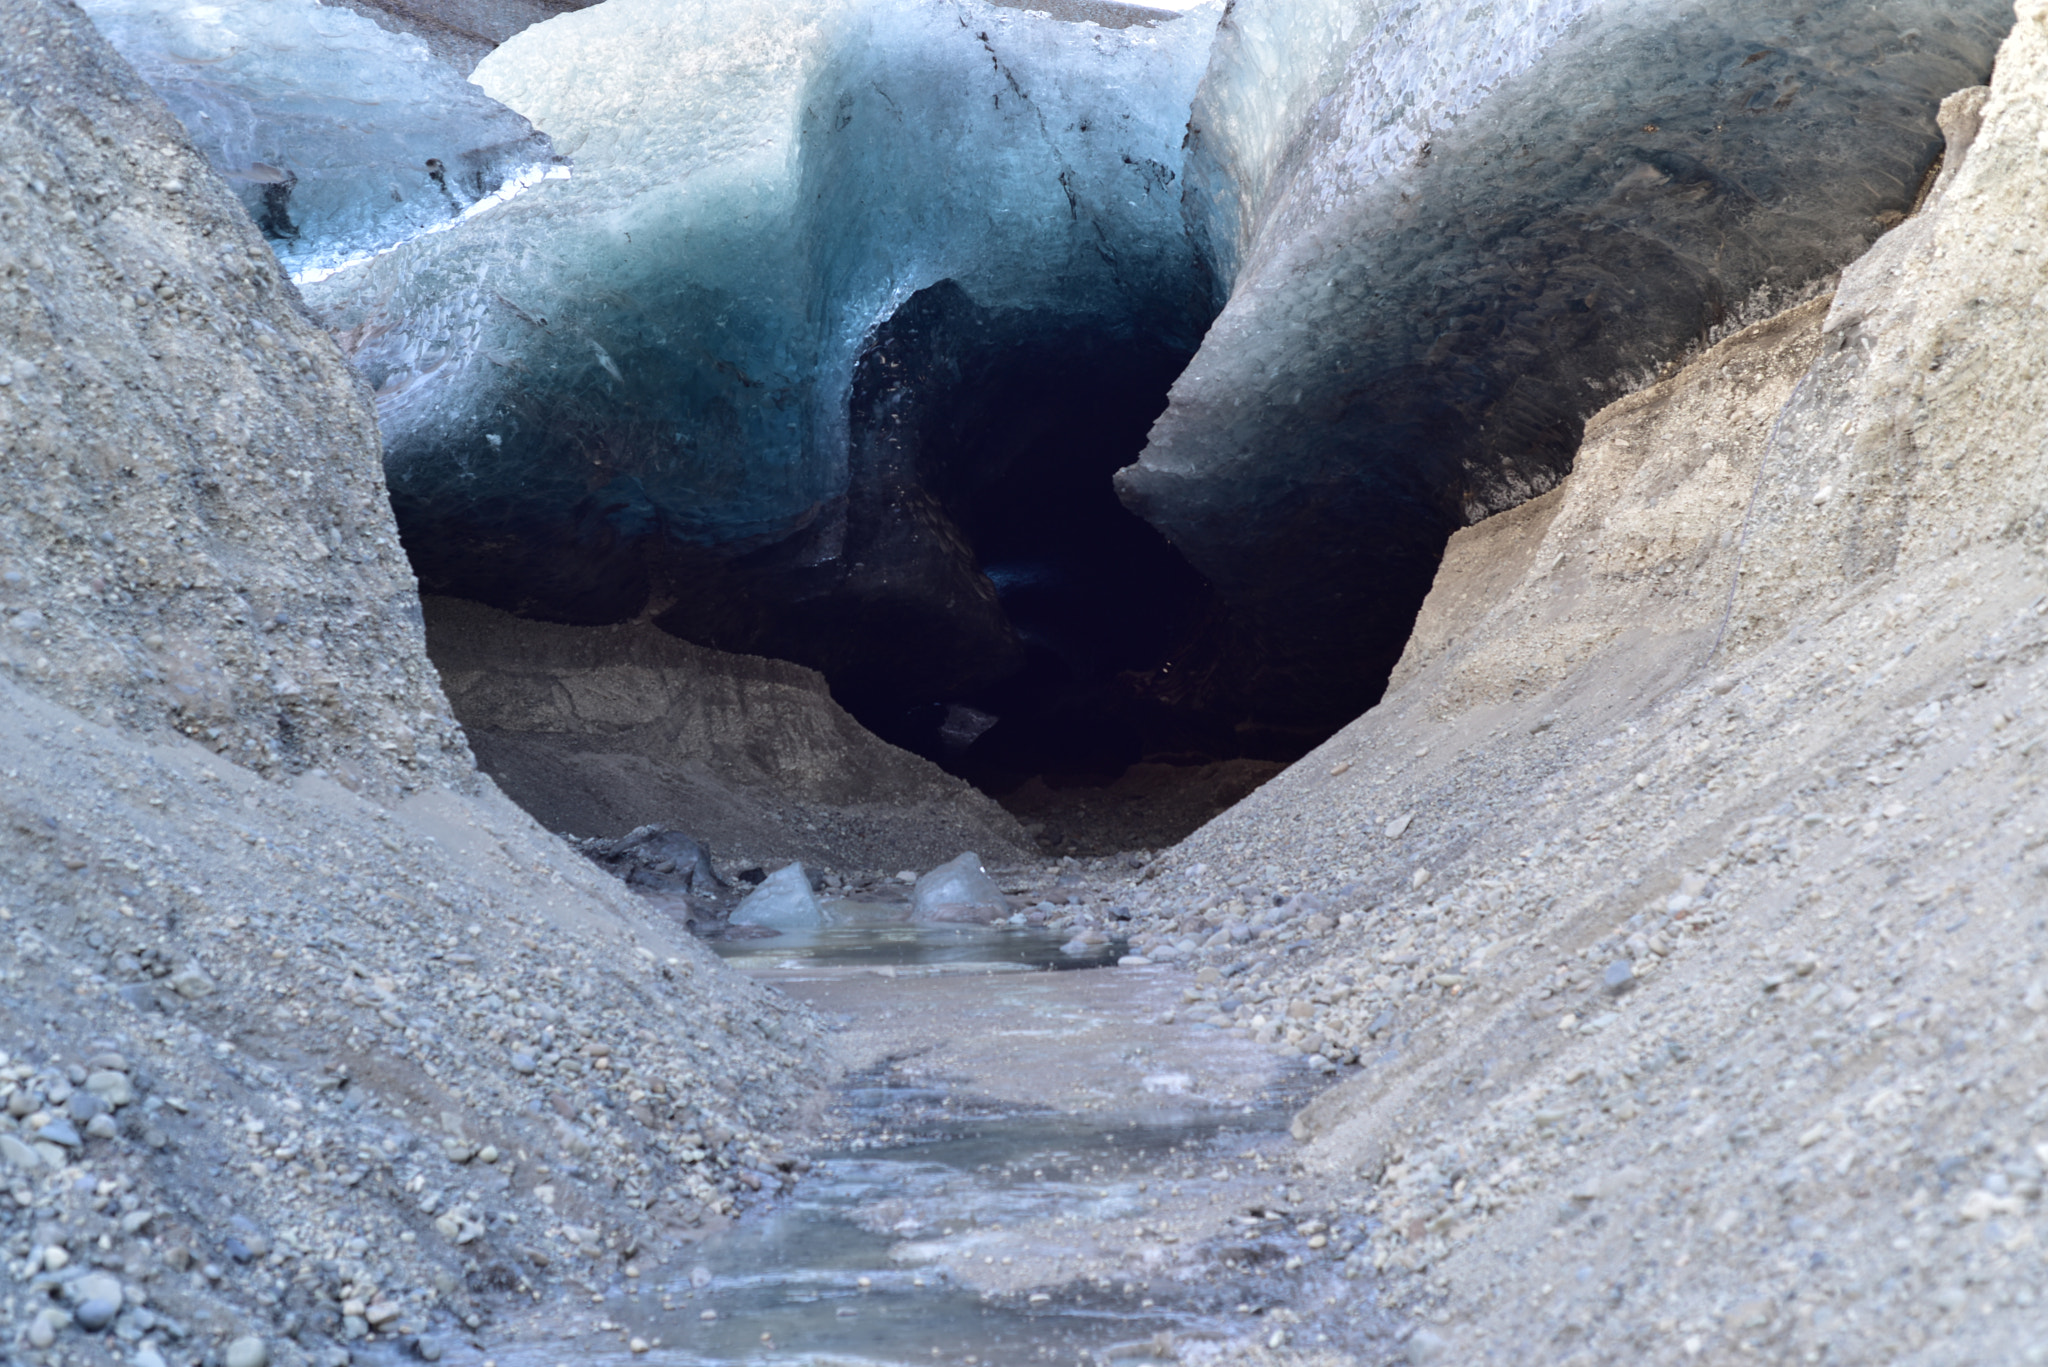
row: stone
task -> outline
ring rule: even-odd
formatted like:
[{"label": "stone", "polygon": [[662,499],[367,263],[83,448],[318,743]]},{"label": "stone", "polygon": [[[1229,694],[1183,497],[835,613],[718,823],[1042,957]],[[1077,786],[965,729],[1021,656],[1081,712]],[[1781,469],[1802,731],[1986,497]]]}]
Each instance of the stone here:
[{"label": "stone", "polygon": [[68,1313],[54,1307],[47,1307],[37,1312],[28,1329],[27,1336],[30,1345],[39,1349],[47,1349],[53,1345],[59,1332],[70,1325],[72,1318]]},{"label": "stone", "polygon": [[1384,829],[1384,834],[1387,839],[1394,840],[1401,838],[1410,826],[1414,818],[1412,813],[1403,815],[1388,822]]},{"label": "stone", "polygon": [[732,924],[757,926],[784,931],[817,930],[825,924],[824,912],[813,891],[808,874],[800,863],[792,863],[770,875],[741,902],[731,915]]},{"label": "stone", "polygon": [[109,1326],[120,1312],[123,1303],[117,1298],[95,1297],[78,1302],[73,1313],[77,1324],[86,1331],[97,1332]]},{"label": "stone", "polygon": [[54,1120],[37,1132],[37,1141],[59,1145],[67,1149],[77,1149],[82,1147],[83,1141],[75,1128],[69,1123],[63,1120]]},{"label": "stone", "polygon": [[93,1092],[81,1090],[73,1093],[66,1105],[66,1109],[71,1119],[76,1123],[87,1124],[107,1110],[107,1103]]},{"label": "stone", "polygon": [[0,1134],[0,1158],[19,1169],[33,1171],[42,1166],[41,1158],[30,1146],[12,1134]]},{"label": "stone", "polygon": [[1008,917],[1014,908],[983,868],[978,854],[967,852],[919,877],[913,887],[913,918],[919,922],[987,924]]},{"label": "stone", "polygon": [[116,1109],[132,1104],[135,1099],[135,1093],[131,1080],[125,1071],[107,1069],[91,1072],[84,1083],[86,1091],[102,1098],[108,1106]]},{"label": "stone", "polygon": [[168,980],[168,985],[181,996],[190,999],[197,999],[213,993],[216,989],[215,981],[198,965],[192,964],[179,969]]},{"label": "stone", "polygon": [[510,1055],[510,1065],[514,1071],[523,1075],[531,1075],[537,1071],[538,1062],[534,1054],[527,1050],[513,1050]]},{"label": "stone", "polygon": [[714,869],[708,851],[689,835],[671,828],[653,824],[641,826],[616,840],[576,840],[572,842],[584,855],[633,886],[658,892],[711,893],[726,885]]},{"label": "stone", "polygon": [[229,1343],[222,1356],[223,1367],[268,1367],[271,1356],[269,1343],[259,1336],[247,1335],[235,1339]]},{"label": "stone", "polygon": [[1627,990],[1636,980],[1634,966],[1631,961],[1625,958],[1618,958],[1608,964],[1602,975],[1603,986],[1610,992],[1617,993]]},{"label": "stone", "polygon": [[110,1140],[118,1137],[118,1126],[110,1114],[101,1114],[93,1117],[86,1125],[86,1135],[91,1139]]}]

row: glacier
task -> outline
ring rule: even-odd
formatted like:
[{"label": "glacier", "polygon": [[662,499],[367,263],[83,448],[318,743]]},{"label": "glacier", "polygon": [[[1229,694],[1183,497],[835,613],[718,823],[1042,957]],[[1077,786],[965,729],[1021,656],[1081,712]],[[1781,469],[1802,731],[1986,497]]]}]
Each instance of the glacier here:
[{"label": "glacier", "polygon": [[1584,417],[1716,329],[1820,287],[1910,207],[1942,143],[1933,116],[1943,95],[1983,80],[2013,13],[2005,0],[1826,0],[1812,4],[1543,0],[1448,6],[1414,0],[1237,0],[1224,21],[1190,120],[1185,206],[1220,312],[1136,463],[1117,477],[1124,500],[1183,551],[1228,605],[1212,686],[1251,710],[1316,736],[1370,706],[1400,650],[1450,530],[1546,491],[1568,470]]},{"label": "glacier", "polygon": [[424,587],[559,621],[649,619],[691,640],[816,666],[864,723],[933,754],[960,708],[995,719],[959,751],[1026,772],[1065,737],[1097,746],[1110,713],[1142,752],[1294,754],[1377,696],[1452,528],[1543,492],[1567,470],[1584,416],[1720,328],[1817,288],[1907,209],[1941,145],[1932,115],[1941,95],[1982,79],[2011,16],[2003,0],[1695,4],[1690,0],[1202,0],[1177,17],[1096,0],[611,0],[524,28],[462,75],[414,37],[310,0],[89,0],[88,8],[235,183],[317,312],[375,390],[394,509]]},{"label": "glacier", "polygon": [[1210,3],[1177,18],[1092,5],[1118,27],[973,0],[812,0],[776,5],[687,0],[611,0],[527,29],[478,64],[481,91],[531,120],[576,167],[573,180],[546,184],[487,216],[308,285],[305,293],[376,389],[392,493],[416,568],[428,587],[562,620],[614,620],[646,610],[693,639],[817,665],[841,686],[944,699],[1016,672],[1027,650],[940,488],[962,473],[915,433],[961,419],[920,408],[942,376],[995,367],[1019,348],[1110,372],[1137,356],[1160,390],[1198,344],[1213,309],[1185,230],[1178,184],[1187,116],[1221,9]]},{"label": "glacier", "polygon": [[236,191],[287,270],[303,282],[503,203],[548,175],[564,175],[545,136],[434,58],[420,38],[386,30],[364,16],[310,0],[86,0],[82,7],[107,39],[165,99],[207,159]]}]

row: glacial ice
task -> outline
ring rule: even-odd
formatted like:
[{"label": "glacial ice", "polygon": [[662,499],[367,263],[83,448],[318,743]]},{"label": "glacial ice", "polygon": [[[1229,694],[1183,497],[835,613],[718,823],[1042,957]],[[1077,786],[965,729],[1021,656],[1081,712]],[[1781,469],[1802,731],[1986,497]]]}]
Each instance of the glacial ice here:
[{"label": "glacial ice", "polygon": [[733,923],[786,931],[814,929],[824,925],[824,912],[814,893],[807,873],[800,863],[793,863],[770,875],[743,899],[730,918]]},{"label": "glacial ice", "polygon": [[1982,81],[2012,13],[2008,0],[1824,0],[1791,8],[1773,0],[1512,0],[1474,7],[1421,0],[1236,0],[1193,108],[1186,179],[1190,227],[1223,305],[1137,463],[1118,476],[1126,504],[1162,530],[1230,605],[1233,628],[1221,656],[1258,662],[1258,708],[1288,713],[1308,729],[1342,723],[1377,696],[1451,529],[1542,493],[1569,469],[1584,417],[1721,324],[1792,300],[1855,257],[1910,204],[1940,144],[1933,113],[1945,93]]},{"label": "glacial ice", "polygon": [[977,854],[966,852],[920,876],[913,887],[913,919],[922,923],[990,923],[1012,914],[1013,907],[994,880],[987,874]]},{"label": "glacial ice", "polygon": [[386,31],[364,16],[312,0],[84,0],[83,7],[109,41],[165,99],[210,162],[236,190],[290,272],[303,281],[494,206],[555,171],[548,142],[521,118],[433,59],[419,38]]},{"label": "glacial ice", "polygon": [[1208,318],[1181,218],[1178,178],[1186,114],[1214,32],[1214,3],[1172,22],[1110,29],[974,0],[615,0],[532,27],[483,60],[473,77],[484,91],[530,118],[577,167],[572,181],[545,185],[494,213],[310,285],[307,293],[377,389],[394,498],[422,576],[456,590],[573,617],[612,590],[546,579],[570,564],[612,565],[629,588],[652,558],[690,548],[745,548],[807,536],[806,563],[829,563],[843,544],[849,386],[866,338],[916,292],[944,281],[1004,316],[1045,316],[1115,337],[1175,328],[1190,352]]}]

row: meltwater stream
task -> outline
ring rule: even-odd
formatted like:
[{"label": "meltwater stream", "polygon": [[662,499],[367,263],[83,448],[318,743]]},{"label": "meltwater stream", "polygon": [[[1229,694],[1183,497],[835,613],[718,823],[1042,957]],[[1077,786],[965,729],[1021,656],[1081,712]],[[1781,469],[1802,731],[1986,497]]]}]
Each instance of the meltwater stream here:
[{"label": "meltwater stream", "polygon": [[1242,1042],[1171,1023],[1164,1011],[1179,982],[1155,970],[1113,969],[1115,946],[1075,973],[1056,936],[1037,930],[914,926],[886,906],[836,905],[836,924],[818,932],[718,943],[724,958],[835,1018],[858,1070],[842,1089],[810,1151],[811,1166],[791,1193],[687,1248],[644,1251],[641,1261],[662,1267],[602,1289],[585,1317],[526,1328],[488,1351],[497,1367],[541,1367],[612,1360],[685,1367],[728,1363],[999,1364],[1172,1360],[1194,1344],[1269,1339],[1275,1324],[1304,1324],[1283,1302],[1300,1303],[1305,1286],[1334,1282],[1334,1268],[1305,1265],[1285,1166],[1286,1126],[1312,1081]]}]

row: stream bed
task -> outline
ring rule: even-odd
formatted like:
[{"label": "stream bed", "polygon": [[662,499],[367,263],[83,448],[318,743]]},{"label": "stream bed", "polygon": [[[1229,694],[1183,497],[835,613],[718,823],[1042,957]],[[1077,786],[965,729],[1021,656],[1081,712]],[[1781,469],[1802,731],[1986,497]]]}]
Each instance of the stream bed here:
[{"label": "stream bed", "polygon": [[687,1248],[647,1251],[645,1271],[594,1294],[587,1313],[521,1329],[489,1353],[496,1367],[554,1367],[608,1360],[672,1367],[747,1363],[1000,1364],[1182,1361],[1190,1349],[1239,1343],[1355,1341],[1378,1323],[1363,1298],[1309,1247],[1308,1197],[1289,1171],[1287,1124],[1318,1083],[1307,1070],[1229,1035],[1172,1023],[1181,979],[1157,969],[1116,969],[1117,944],[1083,957],[1061,952],[1061,937],[1032,928],[921,927],[872,913],[813,932],[717,943],[729,963],[811,1005],[836,1026],[849,1076],[806,1145],[812,1165],[794,1190]]}]

